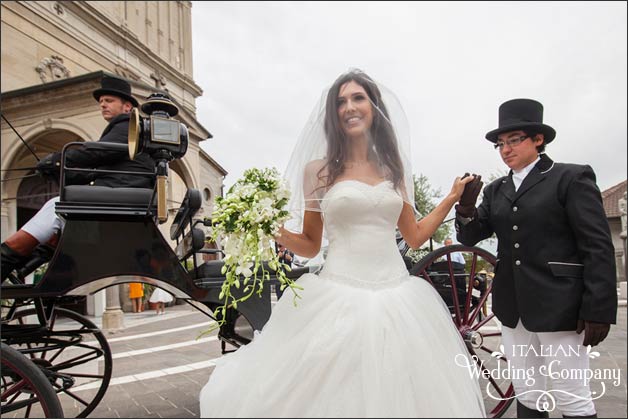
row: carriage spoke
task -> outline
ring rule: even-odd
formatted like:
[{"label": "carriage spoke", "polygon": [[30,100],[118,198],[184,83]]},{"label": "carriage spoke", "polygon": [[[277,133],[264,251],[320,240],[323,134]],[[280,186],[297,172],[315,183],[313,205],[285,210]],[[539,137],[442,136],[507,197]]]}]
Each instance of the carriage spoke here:
[{"label": "carriage spoke", "polygon": [[84,400],[68,389],[62,388],[64,387],[55,382],[53,385],[57,390],[58,393],[61,393],[66,394],[82,404],[86,406],[90,404]]},{"label": "carriage spoke", "polygon": [[[21,317],[18,319],[18,323],[21,325],[25,325],[25,322],[23,317]],[[26,346],[29,350],[33,350],[33,347],[31,342],[26,342]],[[33,358],[32,354],[31,356],[30,354],[30,358]]]},{"label": "carriage spoke", "polygon": [[56,312],[55,312],[51,314],[51,318],[49,323],[49,330],[53,330],[56,323],[57,317]]},{"label": "carriage spoke", "polygon": [[481,346],[480,349],[481,349],[488,353],[489,354],[491,354],[495,351],[491,349],[486,347],[487,346]]},{"label": "carriage spoke", "polygon": [[14,394],[13,394],[11,399],[7,401],[7,405],[8,403],[9,405],[13,403],[17,398],[17,396],[18,398],[20,394],[19,392]]},{"label": "carriage spoke", "polygon": [[464,324],[466,325],[471,324],[468,317],[471,304],[473,288],[473,283],[475,275],[476,266],[477,260],[477,255],[473,254],[472,262],[471,265],[471,269],[468,276],[468,281],[466,298],[464,312]]},{"label": "carriage spoke", "polygon": [[487,288],[485,292],[481,297],[476,307],[472,313],[470,318],[469,320],[471,324],[478,316],[482,308],[486,302],[492,290],[492,284],[487,287]]},{"label": "carriage spoke", "polygon": [[85,406],[87,406],[89,403],[78,396],[71,391],[67,389],[62,389],[61,387],[57,387],[65,394],[66,394],[71,397]]},{"label": "carriage spoke", "polygon": [[[7,391],[2,393],[1,399],[2,399],[5,411],[8,412],[15,411],[26,407],[27,410],[23,417],[29,417],[32,406],[41,400],[33,393],[29,393],[27,399],[18,400],[19,397],[25,394],[23,390],[32,388],[24,378],[18,382],[14,383]],[[5,384],[4,388],[9,384]]]},{"label": "carriage spoke", "polygon": [[501,390],[501,389],[493,377],[489,375],[488,378],[489,382],[491,383],[493,387],[498,393],[502,399],[506,398],[505,393],[505,392]]},{"label": "carriage spoke", "polygon": [[492,313],[489,315],[484,319],[476,324],[473,328],[474,330],[478,330],[494,318],[494,313]]},{"label": "carriage spoke", "polygon": [[[50,380],[57,396],[63,405],[73,406],[71,416],[78,417],[87,417],[95,408],[103,397],[109,384],[112,372],[112,361],[111,352],[105,338],[100,330],[95,325],[78,313],[62,308],[56,308],[49,324],[54,324],[54,328],[45,330],[41,333],[35,334],[34,339],[33,351],[40,361],[34,361],[51,373]],[[95,387],[95,391],[81,393],[75,390],[87,383]],[[83,368],[97,361],[103,362],[103,370],[96,370]],[[22,320],[35,311],[27,310],[21,314]]]},{"label": "carriage spoke", "polygon": [[92,348],[91,352],[87,352],[70,359],[68,359],[56,365],[50,369],[55,371],[62,369],[71,368],[85,363],[98,358],[102,355],[102,351],[97,350],[96,348]]},{"label": "carriage spoke", "polygon": [[419,272],[420,276],[421,276],[425,279],[432,285],[433,285],[433,282],[430,276],[425,269],[424,269]]},{"label": "carriage spoke", "polygon": [[[440,248],[431,252],[410,268],[410,272],[425,279],[435,288],[449,308],[453,322],[463,337],[471,336],[469,332],[480,333],[483,339],[498,339],[501,333],[493,328],[494,313],[487,309],[492,290],[492,284],[490,280],[477,272],[485,268],[489,270],[496,266],[496,258],[489,252],[480,248],[461,245],[453,245]],[[491,366],[494,362],[504,362],[489,355],[493,353],[489,348],[494,343],[485,340],[483,345],[476,349],[471,345],[467,345],[470,355],[480,354],[483,358],[476,357],[475,361],[481,374],[481,384],[486,386],[504,399],[496,403],[487,396],[484,400],[488,417],[501,417],[511,405],[513,399],[505,396],[511,396],[514,391],[510,381],[494,378],[489,374]],[[464,274],[461,273],[451,256],[455,252],[461,252],[465,257],[465,265]],[[490,329],[490,333],[483,333],[482,328]],[[459,281],[464,276],[464,281]]]},{"label": "carriage spoke", "polygon": [[[54,361],[65,349],[65,347],[61,348],[49,359],[49,362],[54,362]],[[45,353],[43,357],[44,359],[45,357]]]},{"label": "carriage spoke", "polygon": [[[485,367],[483,362],[480,362],[479,358],[476,354],[474,351],[470,351],[475,355],[474,359],[475,361],[478,366],[482,371],[482,375],[486,377],[499,394],[501,398],[505,398],[505,393],[501,390],[499,386],[490,373],[486,367]],[[484,348],[486,347],[481,347]]]},{"label": "carriage spoke", "polygon": [[451,254],[448,252],[446,257],[447,261],[449,276],[452,289],[453,303],[455,314],[454,320],[457,326],[460,326],[462,323],[461,318],[461,314],[458,297],[458,293],[457,288],[456,279],[454,275],[453,267],[451,259]]},{"label": "carriage spoke", "polygon": [[33,401],[34,396],[32,393],[29,397],[29,403],[27,407],[26,408],[25,416],[26,418],[30,417],[31,409],[33,405],[34,399]]},{"label": "carriage spoke", "polygon": [[65,374],[72,377],[81,378],[85,378],[102,379],[106,376],[104,375],[95,374],[77,373],[67,373]]},{"label": "carriage spoke", "polygon": [[[28,342],[26,345],[28,349],[32,351],[33,350],[33,346],[32,343]],[[32,352],[30,357],[33,358],[32,354]]]},{"label": "carriage spoke", "polygon": [[15,382],[11,387],[7,389],[3,392],[2,397],[3,400],[12,395],[15,393],[15,397],[17,397],[22,388],[26,387],[26,382],[22,378],[22,380]]}]

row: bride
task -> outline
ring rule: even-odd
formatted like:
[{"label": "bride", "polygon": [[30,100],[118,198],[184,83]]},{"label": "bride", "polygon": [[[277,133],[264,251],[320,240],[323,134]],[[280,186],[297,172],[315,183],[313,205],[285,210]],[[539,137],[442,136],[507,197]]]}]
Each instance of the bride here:
[{"label": "bride", "polygon": [[338,78],[323,97],[302,133],[286,173],[293,189],[289,209],[295,213],[293,224],[281,229],[275,240],[301,256],[312,257],[319,253],[323,236],[330,242],[323,270],[318,275],[307,274],[298,279],[302,298],[295,307],[290,297],[279,299],[264,330],[249,344],[220,360],[200,394],[200,417],[484,417],[483,402],[477,381],[471,378],[467,370],[456,365],[455,356],[467,356],[467,350],[442,299],[426,281],[409,275],[395,242],[396,226],[409,245],[417,249],[435,232],[473,177],[456,178],[450,192],[432,212],[417,222],[414,215],[412,171],[409,160],[409,137],[403,113],[393,95],[360,70],[351,70]]}]

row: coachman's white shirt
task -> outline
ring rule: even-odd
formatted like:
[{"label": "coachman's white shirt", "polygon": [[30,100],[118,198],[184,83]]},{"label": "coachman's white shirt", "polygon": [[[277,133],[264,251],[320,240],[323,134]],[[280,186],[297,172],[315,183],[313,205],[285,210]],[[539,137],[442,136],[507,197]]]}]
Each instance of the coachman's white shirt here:
[{"label": "coachman's white shirt", "polygon": [[535,166],[540,159],[540,157],[537,157],[537,159],[519,171],[514,171],[513,169],[513,175],[512,177],[515,188],[515,191],[517,191],[525,178],[529,173]]}]

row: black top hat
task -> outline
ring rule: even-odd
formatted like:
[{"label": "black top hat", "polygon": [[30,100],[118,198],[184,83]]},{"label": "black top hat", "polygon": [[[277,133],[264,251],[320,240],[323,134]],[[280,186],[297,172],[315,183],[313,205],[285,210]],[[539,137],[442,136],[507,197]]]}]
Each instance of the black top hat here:
[{"label": "black top hat", "polygon": [[497,136],[501,133],[532,128],[539,132],[544,134],[544,143],[548,144],[555,138],[556,132],[552,127],[542,123],[543,119],[543,105],[537,101],[530,99],[512,99],[502,104],[499,108],[499,127],[491,131],[486,134],[486,139],[494,143],[497,141]]},{"label": "black top hat", "polygon": [[102,77],[101,84],[101,88],[94,91],[93,95],[97,102],[102,95],[112,95],[127,100],[132,103],[134,107],[138,107],[138,102],[131,94],[131,88],[129,83],[125,80],[105,75]]}]

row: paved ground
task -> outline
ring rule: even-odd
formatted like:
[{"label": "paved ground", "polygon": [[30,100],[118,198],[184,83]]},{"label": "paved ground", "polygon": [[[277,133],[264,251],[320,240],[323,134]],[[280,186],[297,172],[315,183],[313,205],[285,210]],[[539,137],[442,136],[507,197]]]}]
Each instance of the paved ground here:
[{"label": "paved ground", "polygon": [[[605,390],[604,394],[594,401],[599,418],[627,418],[627,350],[626,346],[627,340],[627,315],[626,302],[623,300],[623,305],[619,307],[617,325],[612,327],[608,338],[592,350],[599,352],[600,356],[590,361],[590,369],[594,371],[599,370],[607,370],[618,371],[620,379],[619,384],[615,386],[612,379],[600,380],[593,380],[591,384],[591,392],[597,392],[596,397]],[[514,402],[503,417],[516,418],[516,410]],[[550,413],[550,418],[558,418],[562,417],[556,410]],[[603,388],[602,381],[605,383]]]},{"label": "paved ground", "polygon": [[[215,333],[197,340],[198,334],[208,326],[208,318],[186,304],[167,308],[166,314],[158,316],[151,312],[125,314],[126,329],[120,333],[106,334],[114,356],[113,367],[113,378],[104,398],[90,416],[107,418],[124,417],[199,417],[198,395],[201,388],[206,382],[213,369],[213,360],[221,356],[220,344],[215,337]],[[619,309],[618,326],[613,327],[610,336],[597,349],[601,356],[591,361],[591,369],[617,369],[621,371],[620,382],[617,386],[607,379],[605,393],[596,403],[600,417],[626,418],[627,414],[626,359],[626,302]],[[73,402],[66,399],[63,407],[67,418],[72,416]],[[592,383],[592,391],[601,390],[601,384],[599,380]],[[515,417],[514,404],[506,413],[505,417]],[[87,388],[76,393],[80,395],[88,395],[95,390]],[[552,412],[550,417],[561,417],[557,412]],[[91,318],[94,322],[99,323],[99,318]]]}]

